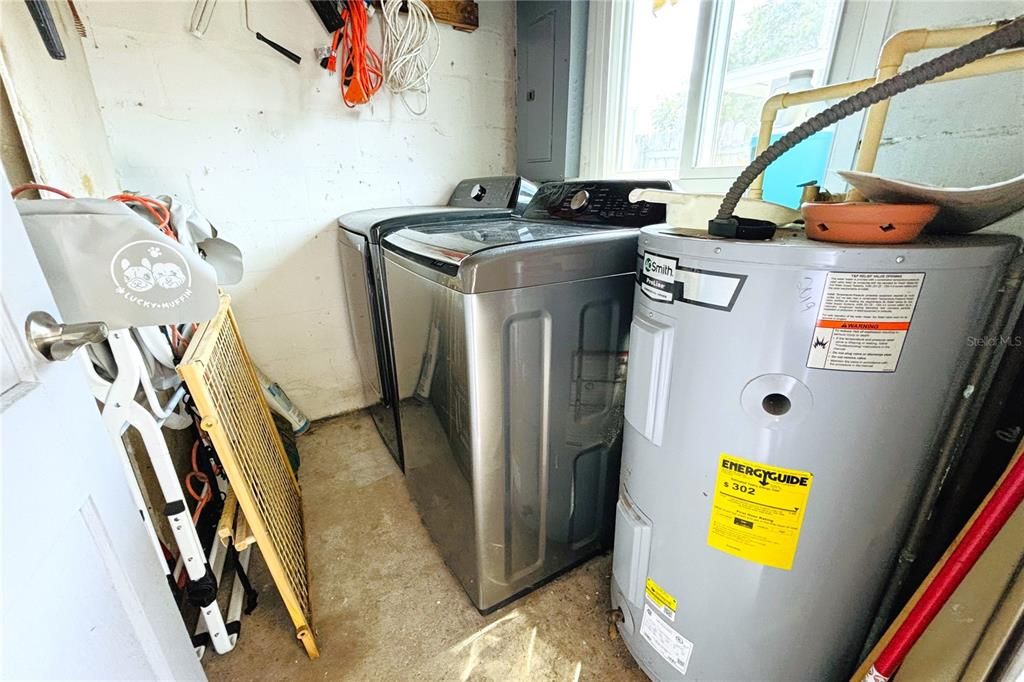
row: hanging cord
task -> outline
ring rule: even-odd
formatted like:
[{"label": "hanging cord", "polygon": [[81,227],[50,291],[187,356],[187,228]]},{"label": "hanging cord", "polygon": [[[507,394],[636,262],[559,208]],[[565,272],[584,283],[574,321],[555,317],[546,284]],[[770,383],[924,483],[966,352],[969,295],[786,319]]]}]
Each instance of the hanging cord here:
[{"label": "hanging cord", "polygon": [[332,43],[325,67],[331,74],[335,73],[337,68],[337,54],[342,34],[342,29],[334,30],[332,41]]},{"label": "hanging cord", "polygon": [[191,341],[199,327],[199,323],[187,323],[180,325],[169,325],[162,327],[176,359],[179,360],[183,357]]},{"label": "hanging cord", "polygon": [[741,172],[724,197],[716,217],[709,222],[709,232],[715,236],[734,237],[738,229],[733,214],[743,194],[754,180],[774,161],[787,151],[813,134],[859,111],[984,57],[998,50],[1017,46],[1024,41],[1024,17],[1020,17],[998,29],[962,46],[876,84],[833,105],[808,120],[769,146]]},{"label": "hanging cord", "polygon": [[[438,26],[428,7],[420,0],[382,0],[381,28],[383,41],[382,54],[384,69],[384,83],[390,92],[399,96],[407,109],[415,115],[423,115],[427,112],[430,73],[438,57],[440,40]],[[422,109],[414,108],[406,97],[410,91],[422,94]],[[403,5],[407,5],[407,15],[403,22],[400,18],[400,10]],[[428,49],[429,43],[433,43],[432,49]]]},{"label": "hanging cord", "polygon": [[117,201],[128,204],[138,204],[144,207],[153,217],[157,222],[157,226],[164,234],[177,241],[177,236],[170,224],[170,213],[168,207],[157,200],[142,196],[128,193],[120,193],[107,198],[110,200]]},{"label": "hanging cord", "polygon": [[43,184],[31,183],[23,183],[12,188],[10,197],[15,198],[21,193],[28,190],[47,191],[68,199],[73,199],[74,197],[66,192],[58,188]]},{"label": "hanging cord", "polygon": [[[192,470],[185,476],[185,483],[187,490],[190,495],[197,503],[192,516],[193,525],[198,522],[203,510],[212,497],[212,487],[209,483],[208,477],[199,469],[198,460],[198,450],[200,445],[200,441],[196,440],[192,448],[191,455]],[[193,480],[207,487],[201,493],[197,493],[193,487]]]},{"label": "hanging cord", "polygon": [[[209,481],[209,477],[199,468],[198,453],[201,442],[198,438],[194,443],[191,452],[191,471],[185,475],[184,480],[185,488],[189,495],[197,502],[192,515],[192,525],[197,525],[206,506],[212,499],[214,492],[214,487]],[[182,570],[177,579],[178,588],[184,587],[188,577],[187,571]],[[193,480],[206,488],[197,493],[193,486]],[[212,461],[210,465],[215,475],[218,470]],[[203,432],[199,428],[197,423],[197,429],[202,437]],[[192,418],[196,420],[194,413]]]},{"label": "hanging cord", "polygon": [[[177,237],[170,225],[170,213],[168,207],[157,200],[125,192],[107,198],[110,200],[128,204],[134,203],[144,206],[151,215],[156,219],[158,229],[177,241]],[[74,196],[61,189],[49,185],[34,183],[23,183],[12,188],[10,197],[15,198],[24,191],[33,190],[50,192],[67,199],[74,199]]]},{"label": "hanging cord", "polygon": [[342,98],[346,105],[351,108],[367,102],[380,88],[383,82],[383,67],[380,57],[367,42],[368,13],[363,0],[349,0],[342,11],[343,27],[339,30],[341,39],[335,39],[341,49],[340,57],[341,65],[340,81]]}]

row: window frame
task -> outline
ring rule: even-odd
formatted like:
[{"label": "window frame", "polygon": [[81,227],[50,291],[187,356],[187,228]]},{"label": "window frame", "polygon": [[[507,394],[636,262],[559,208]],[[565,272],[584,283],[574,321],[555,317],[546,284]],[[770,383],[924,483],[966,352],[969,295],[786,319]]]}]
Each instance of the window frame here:
[{"label": "window frame", "polygon": [[[680,175],[681,179],[700,178],[730,180],[742,172],[744,166],[707,166],[697,163],[701,152],[700,141],[708,138],[714,130],[704,130],[707,124],[714,126],[724,95],[730,43],[736,4],[734,0],[714,3],[715,9],[710,20],[708,44],[705,51],[705,73],[696,86],[691,82],[691,96],[698,96],[694,126],[685,130],[694,134],[685,135],[681,160]],[[837,21],[833,25],[828,36],[823,84],[833,82],[831,78],[840,26],[848,0],[829,0],[839,6],[835,9]]]},{"label": "window frame", "polygon": [[[626,115],[625,97],[631,48],[633,3],[651,0],[610,0],[591,4],[589,19],[580,170],[581,177],[650,179],[665,178],[666,170],[622,170],[622,136]],[[696,164],[699,135],[713,78],[719,84],[714,90],[721,99],[734,0],[699,0],[697,41],[688,85],[680,166],[674,179],[685,191],[723,193],[742,170],[742,166],[701,167]],[[842,4],[829,48],[826,85],[871,75],[885,35],[894,0],[839,0]],[[826,186],[837,189],[845,184],[829,177],[833,168],[851,168],[859,139],[863,113],[838,123],[827,165]]]}]

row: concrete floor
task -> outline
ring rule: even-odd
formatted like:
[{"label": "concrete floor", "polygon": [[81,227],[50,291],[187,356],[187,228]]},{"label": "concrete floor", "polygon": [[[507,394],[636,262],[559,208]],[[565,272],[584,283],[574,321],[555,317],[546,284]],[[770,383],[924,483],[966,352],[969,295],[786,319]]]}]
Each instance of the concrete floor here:
[{"label": "concrete floor", "polygon": [[310,662],[294,635],[294,629],[262,561],[255,560],[251,575],[260,595],[257,611],[244,619],[237,649],[223,657],[208,652],[204,664],[212,681],[268,679],[309,680],[646,680],[619,639],[608,639],[610,555],[600,556],[489,616],[480,616],[440,559],[407,494],[402,478],[367,415],[356,413],[320,423],[299,442],[309,560],[311,565],[315,624],[322,658]]}]

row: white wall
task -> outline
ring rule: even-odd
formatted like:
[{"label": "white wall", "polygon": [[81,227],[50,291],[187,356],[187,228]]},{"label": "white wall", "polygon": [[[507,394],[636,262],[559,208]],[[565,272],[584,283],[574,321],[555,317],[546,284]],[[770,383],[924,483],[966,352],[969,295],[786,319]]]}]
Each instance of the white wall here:
[{"label": "white wall", "polygon": [[[66,57],[63,61],[50,58],[25,4],[20,2],[0,2],[0,71],[17,131],[10,130],[10,119],[4,119],[5,160],[21,153],[16,147],[23,147],[34,181],[55,186],[78,196],[108,196],[117,190],[117,179],[104,131],[81,42],[75,31],[70,11],[66,3],[51,3],[50,7]],[[24,167],[10,179],[27,178]]]},{"label": "white wall", "polygon": [[[206,38],[198,40],[186,31],[193,2],[90,2],[85,7],[90,31],[86,52],[119,177],[125,189],[177,194],[194,203],[246,256],[246,275],[241,285],[229,288],[248,347],[256,362],[279,383],[310,417],[323,417],[363,406],[363,398],[348,326],[335,240],[335,218],[346,211],[392,205],[444,203],[456,180],[471,176],[514,172],[515,88],[515,14],[512,2],[480,2],[480,29],[467,35],[442,24],[440,54],[433,75],[429,112],[420,119],[409,114],[398,100],[383,92],[359,111],[348,110],[340,99],[337,81],[318,66],[311,50],[329,39],[307,0],[249,0],[251,26],[304,57],[298,67],[245,31],[241,3],[220,0]],[[371,22],[371,41],[379,45],[379,27]]]},{"label": "white wall", "polygon": [[[966,187],[1006,180],[1024,173],[1024,72],[1017,71],[972,79],[920,86],[893,99],[874,172],[891,177],[951,187]],[[965,0],[898,0],[893,4],[886,35],[910,28],[979,24],[1020,15],[1023,6],[1019,1]],[[1024,234],[1024,214],[1018,213],[990,228]],[[907,66],[913,66],[937,55],[941,51],[931,50],[908,57]]]}]

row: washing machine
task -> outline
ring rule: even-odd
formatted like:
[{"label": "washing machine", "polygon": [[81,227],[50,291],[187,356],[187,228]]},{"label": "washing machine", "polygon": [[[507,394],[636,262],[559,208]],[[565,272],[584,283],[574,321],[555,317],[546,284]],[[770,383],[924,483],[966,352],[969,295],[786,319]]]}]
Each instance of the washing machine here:
[{"label": "washing machine", "polygon": [[632,308],[638,227],[664,220],[664,205],[628,202],[628,192],[638,186],[668,188],[668,182],[569,182],[542,185],[522,216],[452,224],[442,221],[406,227],[382,238],[382,252],[407,486],[425,524],[447,564],[478,609],[487,613],[609,546],[613,526],[622,431],[627,339]]},{"label": "washing machine", "polygon": [[403,464],[398,418],[393,399],[391,357],[383,310],[386,304],[380,277],[379,245],[381,237],[391,231],[424,222],[451,223],[458,221],[498,219],[523,212],[536,191],[536,185],[517,175],[465,179],[458,184],[444,207],[411,206],[364,210],[342,215],[338,220],[339,243],[349,320],[366,402],[378,430],[400,468]]}]

